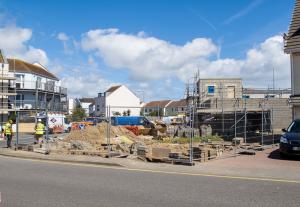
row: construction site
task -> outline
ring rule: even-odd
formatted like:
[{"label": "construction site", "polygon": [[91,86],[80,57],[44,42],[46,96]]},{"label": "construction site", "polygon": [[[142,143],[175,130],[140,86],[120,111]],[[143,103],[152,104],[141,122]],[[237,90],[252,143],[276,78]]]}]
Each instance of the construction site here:
[{"label": "construction site", "polygon": [[[67,97],[67,89],[62,87],[60,79],[37,63],[32,64],[18,59],[7,59],[0,50],[1,74],[0,78],[1,84],[0,95],[1,101],[0,118],[1,130],[8,120],[12,120],[15,139],[14,149],[32,151],[45,154],[53,153],[60,154],[127,158],[155,162],[162,162],[193,165],[197,162],[203,162],[214,159],[236,156],[238,154],[255,154],[255,150],[264,150],[264,146],[275,146],[279,141],[281,129],[287,127],[292,120],[292,111],[289,97],[291,93],[291,89],[280,89],[275,87],[274,74],[273,70],[273,87],[267,89],[251,88],[244,87],[242,78],[200,78],[200,71],[192,77],[186,85],[185,92],[180,100],[161,100],[144,103],[137,93],[122,85],[115,85],[100,93],[94,98],[84,98],[77,101],[76,106],[70,107],[70,102]],[[42,121],[45,126],[43,141],[41,144],[33,144],[35,129],[38,120]],[[72,120],[73,109],[84,106],[85,116],[77,120]],[[26,143],[21,140],[25,137],[29,137]],[[0,139],[4,140],[3,134]]]},{"label": "construction site", "polygon": [[[176,107],[177,114],[170,116],[164,113],[168,104],[156,106],[152,104],[138,107],[134,106],[108,105],[103,110],[105,114],[101,119],[83,120],[66,124],[66,115],[62,112],[51,112],[51,108],[45,110],[41,110],[32,117],[35,122],[39,117],[45,121],[46,131],[43,144],[21,143],[21,137],[25,134],[34,134],[34,123],[25,123],[20,121],[19,110],[6,106],[9,111],[17,115],[15,121],[16,138],[15,149],[35,152],[45,154],[99,156],[107,158],[115,157],[139,160],[143,161],[190,165],[215,159],[230,157],[240,154],[255,155],[256,151],[262,151],[267,146],[275,146],[279,141],[281,130],[289,124],[292,118],[289,103],[286,97],[290,91],[277,89],[260,90],[246,89],[242,87],[242,80],[238,78],[224,79],[201,79],[196,75],[191,84],[187,84],[184,98],[176,104],[169,104],[170,107]],[[113,93],[122,87],[118,86],[107,90]],[[4,89],[4,78],[2,78],[2,93],[7,93]],[[129,113],[135,112],[145,116],[134,116]],[[23,115],[23,119],[28,120],[30,115]],[[145,113],[151,109],[152,115]],[[7,98],[6,94],[2,95],[2,99]],[[6,120],[10,117],[7,111]],[[15,96],[12,92],[8,95]],[[109,95],[104,92],[104,97]]]}]

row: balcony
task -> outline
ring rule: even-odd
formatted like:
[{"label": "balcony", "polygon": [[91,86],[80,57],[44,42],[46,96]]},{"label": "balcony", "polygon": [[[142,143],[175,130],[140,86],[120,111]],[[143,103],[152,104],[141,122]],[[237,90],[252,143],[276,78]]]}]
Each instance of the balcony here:
[{"label": "balcony", "polygon": [[49,102],[44,101],[40,101],[36,102],[33,100],[15,100],[17,101],[12,101],[10,102],[11,108],[15,108],[17,110],[44,110],[48,109],[50,111],[67,111],[67,104],[62,102],[57,102],[47,101]]},{"label": "balcony", "polygon": [[67,88],[62,87],[60,86],[56,86],[54,82],[49,82],[43,83],[45,82],[27,81],[22,81],[22,82],[17,80],[15,84],[16,89],[19,90],[34,90],[39,89],[37,90],[53,93],[59,93],[63,95],[67,95]]}]

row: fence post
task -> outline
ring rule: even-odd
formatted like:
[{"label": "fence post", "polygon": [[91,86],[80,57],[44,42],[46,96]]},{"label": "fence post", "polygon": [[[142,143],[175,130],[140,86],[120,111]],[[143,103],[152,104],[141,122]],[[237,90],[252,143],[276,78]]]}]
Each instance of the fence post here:
[{"label": "fence post", "polygon": [[110,114],[110,106],[108,106],[106,107],[107,115],[107,137],[106,135],[107,143],[107,149],[109,159],[110,157],[110,151],[111,153],[110,149],[111,151],[110,147],[111,149],[110,144],[110,125],[111,121]]},{"label": "fence post", "polygon": [[244,140],[246,144],[247,142],[247,111],[246,104],[246,100],[245,98],[244,109]]},{"label": "fence post", "polygon": [[16,148],[18,151],[19,137],[19,111],[17,111],[16,114],[17,115],[16,118]]},{"label": "fence post", "polygon": [[271,112],[271,116],[272,116],[271,120],[272,134],[272,144],[274,147],[274,127],[273,123],[274,125],[273,112],[273,107],[272,105]]},{"label": "fence post", "polygon": [[190,139],[189,150],[190,148],[189,161],[191,165],[193,162],[193,140],[194,136],[193,138],[194,126],[193,128],[194,116],[193,118],[194,114],[194,107],[190,106]]},{"label": "fence post", "polygon": [[234,123],[235,127],[235,133],[234,131],[235,135],[234,133],[235,141],[235,157],[236,155],[237,142],[236,144],[237,140],[236,141],[237,134],[237,121],[236,106],[236,99],[235,101],[235,109],[234,107],[235,111],[235,114],[234,112],[235,118],[233,119],[235,119]]},{"label": "fence post", "polygon": [[261,121],[261,145],[265,144],[264,143],[264,134],[263,136],[264,130],[264,100],[261,106],[262,106],[262,110],[261,113],[262,111],[261,119],[262,123]]},{"label": "fence post", "polygon": [[225,127],[224,124],[225,126],[224,121],[224,93],[223,95],[224,91],[223,84],[221,84],[221,93],[222,107],[222,135],[224,136]]}]

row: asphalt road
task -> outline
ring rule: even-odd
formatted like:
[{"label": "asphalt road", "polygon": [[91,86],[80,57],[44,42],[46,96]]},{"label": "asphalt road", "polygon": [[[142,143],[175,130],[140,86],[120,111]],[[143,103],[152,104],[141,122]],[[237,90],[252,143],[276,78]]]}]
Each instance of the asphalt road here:
[{"label": "asphalt road", "polygon": [[5,157],[0,157],[1,168],[0,169],[0,181],[1,201],[0,206],[16,207],[21,206],[102,206],[100,207],[113,206],[131,207],[138,206],[157,206],[161,207],[168,206],[176,207],[191,206],[262,206],[266,207],[283,206],[299,206],[300,202],[300,183],[293,183],[279,182],[210,177],[192,175],[174,174],[155,172],[132,171],[110,168],[63,164],[17,159]]}]

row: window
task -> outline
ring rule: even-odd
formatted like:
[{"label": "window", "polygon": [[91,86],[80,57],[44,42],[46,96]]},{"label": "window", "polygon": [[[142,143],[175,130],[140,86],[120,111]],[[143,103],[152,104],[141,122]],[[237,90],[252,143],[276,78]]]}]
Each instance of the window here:
[{"label": "window", "polygon": [[245,99],[249,99],[251,97],[248,95],[243,95],[242,98]]},{"label": "window", "polygon": [[293,133],[299,133],[300,131],[300,121],[296,120],[298,121],[291,122],[293,123],[288,127],[287,131]]},{"label": "window", "polygon": [[209,86],[208,85],[207,90],[209,94],[214,94],[215,92],[215,86]]}]

